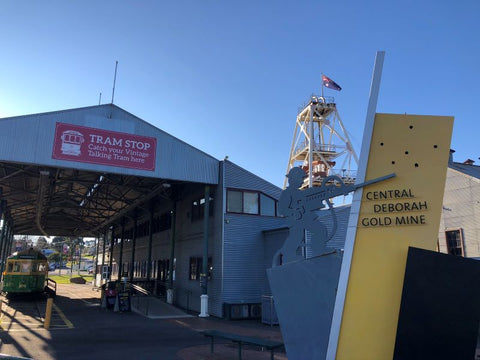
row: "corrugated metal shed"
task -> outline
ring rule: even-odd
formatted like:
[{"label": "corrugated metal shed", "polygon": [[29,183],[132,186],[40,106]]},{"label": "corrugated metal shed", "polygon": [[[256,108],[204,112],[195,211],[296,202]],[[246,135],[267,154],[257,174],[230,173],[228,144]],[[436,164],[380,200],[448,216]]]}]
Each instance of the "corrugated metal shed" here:
[{"label": "corrugated metal shed", "polygon": [[453,162],[449,164],[449,168],[460,172],[464,174],[475,178],[480,179],[480,166],[478,166],[471,164],[460,163],[456,162]]},{"label": "corrugated metal shed", "polygon": [[[264,290],[265,273],[264,256],[265,247],[263,231],[284,227],[286,223],[284,218],[277,217],[242,214],[226,213],[225,218],[223,252],[224,256],[223,289],[223,302],[228,303],[260,303]],[[225,188],[246,190],[259,191],[278,200],[281,189],[272,184],[232,163],[227,161],[225,165]]]},{"label": "corrugated metal shed", "polygon": [[[214,184],[218,184],[218,175],[219,161],[211,156],[176,138],[133,115],[113,104],[96,106],[0,119],[0,161],[7,161],[56,167],[60,166],[82,170],[104,172],[167,179]],[[58,160],[53,158],[52,154],[56,122],[122,133],[152,137],[157,140],[155,171],[149,171],[117,166],[110,166],[74,161]]]},{"label": "corrugated metal shed", "polygon": [[480,167],[473,165],[457,163],[450,163],[447,174],[438,240],[439,249],[441,252],[448,253],[445,230],[461,230],[462,238],[463,242],[464,256],[469,257],[480,257]]},{"label": "corrugated metal shed", "polygon": [[3,191],[2,199],[6,201],[5,211],[8,224],[16,234],[82,236],[94,236],[105,227],[124,216],[131,216],[139,206],[146,206],[156,199],[168,200],[184,183],[218,184],[219,161],[197,149],[153,126],[113,104],[89,107],[0,119],[0,187]]},{"label": "corrugated metal shed", "polygon": [[225,161],[225,186],[228,188],[233,188],[245,190],[254,190],[263,192],[263,193],[276,199],[278,199],[282,190],[276,186],[256,175],[229,161]]}]

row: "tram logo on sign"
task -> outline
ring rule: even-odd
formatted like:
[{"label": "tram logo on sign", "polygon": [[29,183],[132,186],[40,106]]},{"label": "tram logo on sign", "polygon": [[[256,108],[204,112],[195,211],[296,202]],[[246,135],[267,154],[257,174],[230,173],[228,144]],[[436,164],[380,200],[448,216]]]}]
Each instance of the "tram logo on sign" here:
[{"label": "tram logo on sign", "polygon": [[151,171],[155,171],[156,157],[156,138],[94,128],[86,127],[58,122],[56,124],[52,158],[62,160],[120,167]]},{"label": "tram logo on sign", "polygon": [[61,147],[61,153],[66,155],[81,156],[81,146],[85,141],[83,134],[77,131],[71,130],[67,130],[62,133],[61,140],[62,140]]}]

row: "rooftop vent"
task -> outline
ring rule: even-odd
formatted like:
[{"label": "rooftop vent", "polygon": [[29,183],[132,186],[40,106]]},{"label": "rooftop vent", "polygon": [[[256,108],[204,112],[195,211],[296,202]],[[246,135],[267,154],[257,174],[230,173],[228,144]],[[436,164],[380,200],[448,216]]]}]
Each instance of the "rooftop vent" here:
[{"label": "rooftop vent", "polygon": [[452,164],[453,164],[453,153],[455,153],[455,150],[451,149],[450,148],[449,159],[449,165]]}]

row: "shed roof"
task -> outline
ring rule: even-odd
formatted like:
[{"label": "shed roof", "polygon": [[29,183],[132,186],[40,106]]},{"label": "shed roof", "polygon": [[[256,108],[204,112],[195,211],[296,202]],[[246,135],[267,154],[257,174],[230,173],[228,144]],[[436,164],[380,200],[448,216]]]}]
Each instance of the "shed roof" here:
[{"label": "shed roof", "polygon": [[467,163],[463,163],[453,162],[449,164],[449,168],[456,170],[467,175],[475,178],[480,179],[480,166],[475,165]]},{"label": "shed roof", "polygon": [[96,106],[0,119],[0,186],[2,190],[3,208],[16,234],[87,236],[95,236],[107,226],[122,216],[132,216],[136,208],[149,206],[148,202],[158,200],[170,201],[174,193],[186,183],[218,184],[219,161],[205,153],[159,129],[113,104]]}]

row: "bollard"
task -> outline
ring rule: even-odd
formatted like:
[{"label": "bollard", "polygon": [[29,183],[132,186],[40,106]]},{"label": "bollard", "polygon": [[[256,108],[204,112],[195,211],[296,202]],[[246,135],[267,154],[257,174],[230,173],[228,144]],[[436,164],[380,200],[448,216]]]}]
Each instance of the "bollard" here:
[{"label": "bollard", "polygon": [[101,309],[106,309],[107,307],[107,301],[105,293],[105,289],[102,287],[101,292]]},{"label": "bollard", "polygon": [[44,328],[48,330],[50,326],[51,316],[53,304],[53,298],[48,298],[47,300],[45,317],[44,326]]},{"label": "bollard", "polygon": [[101,302],[101,309],[106,309],[107,307],[107,301],[106,296],[103,296]]},{"label": "bollard", "polygon": [[119,312],[119,296],[117,295],[115,300],[114,311],[115,312]]}]

